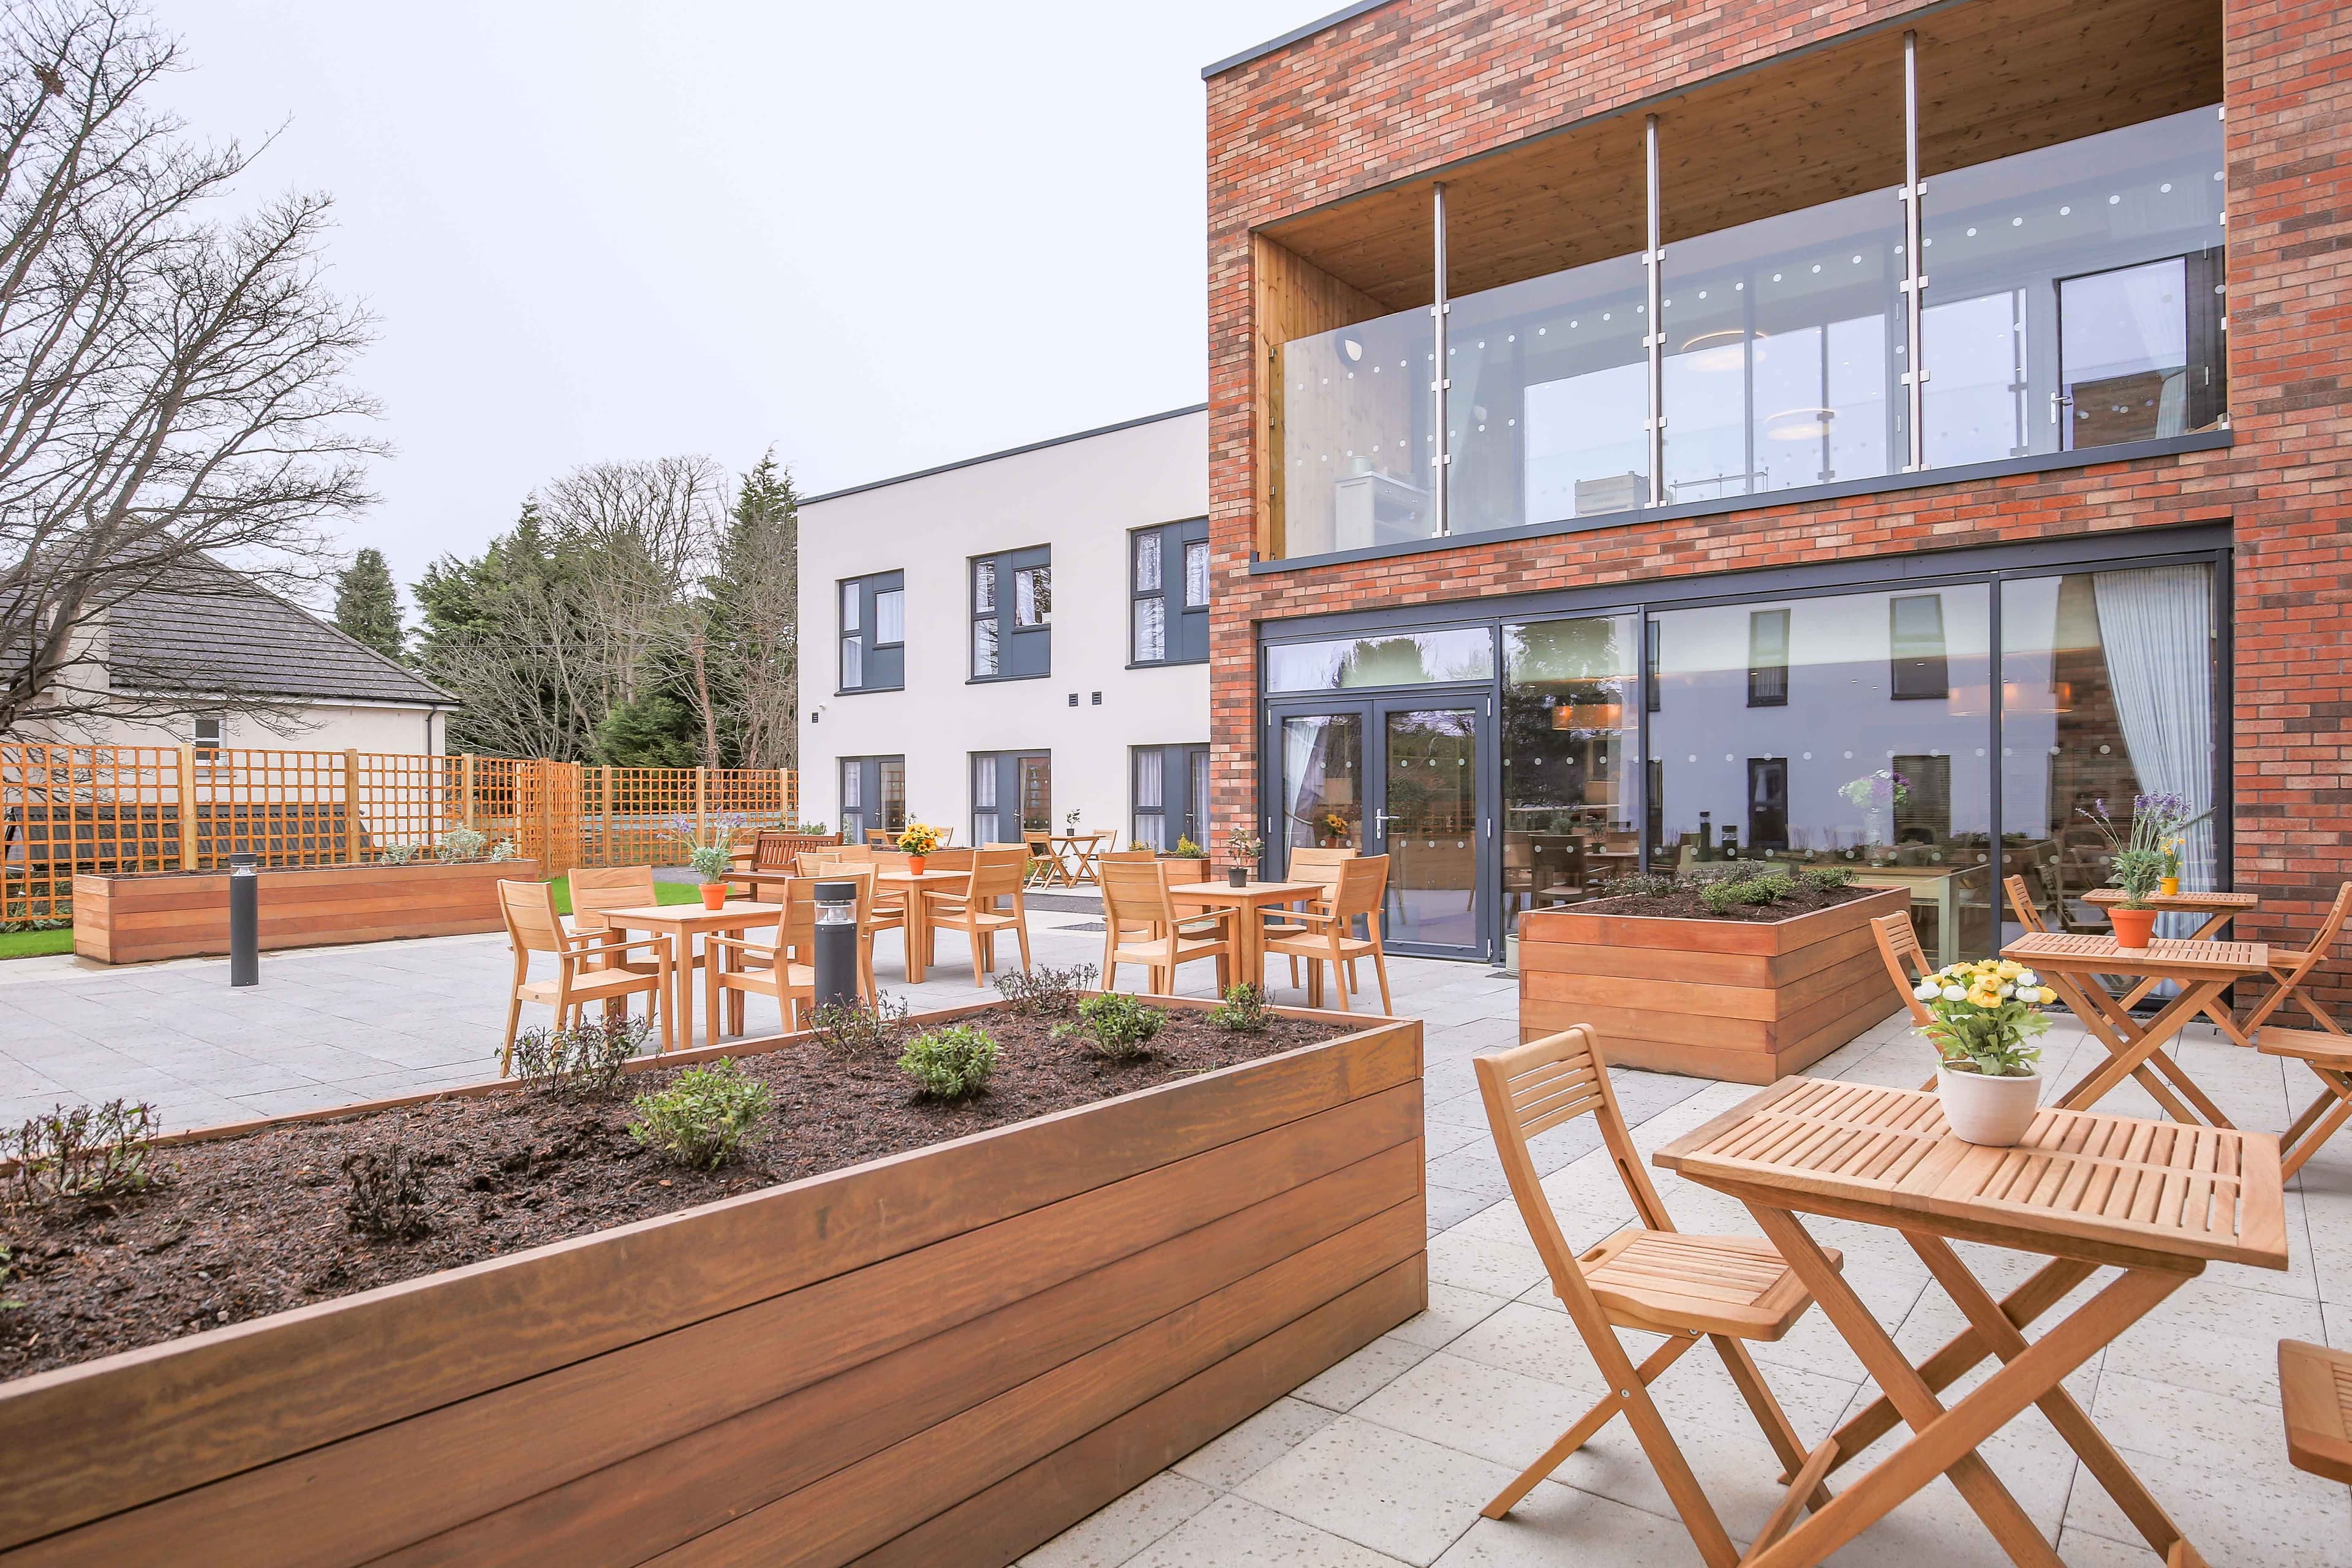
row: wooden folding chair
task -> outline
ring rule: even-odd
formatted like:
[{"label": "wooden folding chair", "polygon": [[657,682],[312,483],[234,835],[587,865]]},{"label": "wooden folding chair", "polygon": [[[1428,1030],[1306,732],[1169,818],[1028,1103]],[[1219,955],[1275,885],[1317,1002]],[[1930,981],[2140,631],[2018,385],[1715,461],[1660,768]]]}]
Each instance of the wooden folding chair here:
[{"label": "wooden folding chair", "polygon": [[2265,1055],[2301,1059],[2322,1082],[2322,1091],[2281,1136],[2282,1170],[2284,1176],[2292,1178],[2316,1151],[2352,1118],[2352,1038],[2321,1030],[2297,1029],[2271,1025],[2262,1027],[2255,1036],[2257,1048]]},{"label": "wooden folding chair", "polygon": [[[540,881],[500,880],[497,886],[514,960],[509,1014],[500,1058],[500,1076],[508,1074],[524,1002],[551,1006],[556,1028],[572,1027],[588,1004],[620,1000],[635,994],[647,995],[648,1016],[660,1016],[663,1051],[670,1047],[672,1025],[665,999],[670,994],[671,943],[666,935],[615,942],[607,931],[567,933],[555,910],[551,887]],[[530,955],[538,952],[555,955],[558,972],[552,980],[531,981],[529,974]],[[640,947],[653,950],[652,968],[644,970],[622,966],[623,955]]]},{"label": "wooden folding chair", "polygon": [[[1810,1307],[1812,1299],[1770,1242],[1752,1237],[1690,1236],[1675,1231],[1628,1133],[1593,1030],[1580,1024],[1555,1036],[1473,1058],[1487,1119],[1515,1200],[1571,1322],[1605,1377],[1610,1391],[1483,1510],[1487,1518],[1499,1519],[1618,1415],[1624,1414],[1708,1568],[1732,1568],[1742,1561],[1647,1390],[1651,1384],[1704,1336],[1713,1344],[1794,1484],[1750,1548],[1760,1552],[1794,1523],[1800,1507],[1825,1507],[1830,1496],[1821,1479],[1839,1452],[1833,1439],[1807,1453],[1742,1342],[1778,1342]],[[1638,1219],[1580,1256],[1570,1250],[1528,1150],[1528,1140],[1586,1113],[1593,1113]],[[1636,1367],[1617,1337],[1619,1327],[1665,1335],[1667,1341]]]},{"label": "wooden folding chair", "polygon": [[[1234,910],[1213,910],[1180,917],[1170,898],[1167,875],[1158,863],[1114,862],[1102,867],[1100,885],[1105,910],[1106,944],[1101,980],[1104,991],[1115,990],[1117,970],[1121,963],[1146,966],[1148,994],[1172,994],[1175,972],[1184,963],[1213,958],[1220,996],[1230,984],[1234,945]],[[1129,934],[1147,926],[1155,932],[1148,937]]]},{"label": "wooden folding chair", "polygon": [[2290,997],[2328,1034],[2347,1039],[2347,1031],[2310,997],[2305,986],[2321,963],[2327,957],[2348,916],[2352,916],[2352,881],[2342,885],[2330,909],[2308,948],[2299,950],[2273,945],[2268,948],[2271,975],[2276,988],[2249,1016],[2242,1027],[2246,1035],[2252,1037]]},{"label": "wooden folding chair", "polygon": [[1935,967],[1927,960],[1907,910],[1874,918],[1870,923],[1879,952],[1916,1025],[1924,1026],[1933,1022],[1933,1012],[1913,993],[1918,983],[1935,973]]},{"label": "wooden folding chair", "polygon": [[2281,1341],[2278,1347],[2279,1374],[2289,1461],[2296,1468],[2338,1483],[2352,1483],[2352,1352],[2294,1341]]},{"label": "wooden folding chair", "polygon": [[[1285,935],[1269,931],[1264,952],[1308,961],[1309,1006],[1321,1005],[1321,964],[1329,963],[1343,1011],[1353,1011],[1349,998],[1356,960],[1370,958],[1381,994],[1383,1014],[1394,1013],[1385,966],[1382,910],[1390,865],[1389,856],[1359,857],[1340,862],[1338,880],[1321,909],[1290,914]],[[1364,919],[1367,938],[1356,938],[1351,934],[1358,918]]]}]

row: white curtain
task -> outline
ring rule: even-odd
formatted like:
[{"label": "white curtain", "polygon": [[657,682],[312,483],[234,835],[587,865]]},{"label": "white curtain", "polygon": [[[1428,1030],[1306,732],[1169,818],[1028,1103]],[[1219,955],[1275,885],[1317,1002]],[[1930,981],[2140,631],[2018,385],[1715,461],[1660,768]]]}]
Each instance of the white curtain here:
[{"label": "white curtain", "polygon": [[[2095,604],[2106,668],[2131,762],[2144,793],[2179,795],[2198,821],[2184,833],[2182,886],[2210,890],[2215,885],[2211,677],[2213,625],[2210,570],[2185,565],[2094,573]],[[2199,917],[2169,914],[2161,921],[2166,935],[2186,936]]]}]

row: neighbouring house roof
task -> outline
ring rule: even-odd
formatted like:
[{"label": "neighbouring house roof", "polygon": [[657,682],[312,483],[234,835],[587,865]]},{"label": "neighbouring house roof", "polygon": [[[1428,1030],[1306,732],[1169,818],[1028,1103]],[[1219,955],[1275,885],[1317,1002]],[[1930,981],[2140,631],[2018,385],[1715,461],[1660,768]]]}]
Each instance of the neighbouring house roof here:
[{"label": "neighbouring house roof", "polygon": [[152,589],[129,596],[108,614],[108,677],[110,687],[124,691],[215,694],[240,691],[281,698],[456,707],[457,698],[300,608],[222,570],[216,578],[187,591]]}]

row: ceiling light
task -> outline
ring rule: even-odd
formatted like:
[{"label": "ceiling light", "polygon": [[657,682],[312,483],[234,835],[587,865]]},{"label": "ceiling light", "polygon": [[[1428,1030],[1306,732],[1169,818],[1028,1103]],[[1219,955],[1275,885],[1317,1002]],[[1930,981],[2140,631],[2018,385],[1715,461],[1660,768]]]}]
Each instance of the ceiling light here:
[{"label": "ceiling light", "polygon": [[1340,346],[1342,353],[1349,362],[1354,363],[1361,361],[1364,351],[1360,342],[1351,337],[1341,339]]},{"label": "ceiling light", "polygon": [[1801,407],[1772,414],[1764,422],[1764,434],[1769,439],[1786,441],[1818,439],[1828,432],[1830,422],[1835,417],[1835,410],[1824,407]]},{"label": "ceiling light", "polygon": [[1696,335],[1683,344],[1677,353],[1696,369],[1710,373],[1737,372],[1744,364],[1746,334],[1742,329],[1727,329]]}]

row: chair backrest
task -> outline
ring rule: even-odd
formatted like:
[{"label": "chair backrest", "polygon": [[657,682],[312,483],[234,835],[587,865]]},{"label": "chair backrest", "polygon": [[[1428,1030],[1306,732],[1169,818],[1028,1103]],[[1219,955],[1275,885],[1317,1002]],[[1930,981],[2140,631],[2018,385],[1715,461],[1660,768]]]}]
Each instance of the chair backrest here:
[{"label": "chair backrest", "polygon": [[840,851],[833,849],[822,849],[812,851],[803,851],[794,858],[793,874],[803,876],[814,875],[825,868],[837,865],[854,865],[858,863],[843,860]]},{"label": "chair backrest", "polygon": [[1108,920],[1118,924],[1172,923],[1174,918],[1165,879],[1157,862],[1113,861],[1100,868],[1100,889]]},{"label": "chair backrest", "polygon": [[1642,1225],[1652,1230],[1675,1229],[1628,1133],[1607,1072],[1603,1053],[1591,1026],[1578,1024],[1567,1030],[1521,1046],[1474,1057],[1474,1068],[1492,1134],[1516,1203],[1559,1294],[1574,1313],[1580,1300],[1594,1309],[1591,1314],[1577,1312],[1581,1327],[1590,1320],[1606,1325],[1544,1190],[1528,1145],[1532,1138],[1586,1114],[1593,1115]]},{"label": "chair backrest", "polygon": [[[778,900],[783,907],[777,926],[776,948],[798,954],[800,962],[814,963],[814,889],[819,878],[792,877],[782,882],[782,897]],[[859,912],[862,918],[865,905],[864,891],[870,891],[870,879],[862,885]]]},{"label": "chair backrest", "polygon": [[893,847],[896,844],[896,835],[885,829],[875,828],[866,830],[866,846],[872,847]]},{"label": "chair backrest", "polygon": [[2003,879],[2003,888],[2013,914],[2027,932],[2041,932],[2048,929],[2039,908],[2032,898],[2025,878],[2021,875],[2011,875]]},{"label": "chair backrest", "polygon": [[1339,879],[1339,868],[1349,860],[1360,858],[1356,850],[1348,848],[1297,847],[1289,850],[1283,879],[1293,883],[1316,883],[1328,888],[1336,886]]},{"label": "chair backrest", "polygon": [[649,866],[609,868],[575,868],[570,877],[574,930],[587,933],[610,930],[603,916],[605,910],[649,906],[657,901],[653,868]]},{"label": "chair backrest", "polygon": [[908,872],[910,857],[903,852],[886,849],[874,849],[869,851],[868,862],[878,870],[902,874]]},{"label": "chair backrest", "polygon": [[2314,934],[2305,951],[2306,957],[2294,969],[2297,977],[2315,968],[2326,958],[2352,911],[2352,881],[2341,885],[2328,913]]},{"label": "chair backrest", "polygon": [[970,899],[974,908],[993,910],[997,899],[1013,897],[1020,893],[1027,858],[1025,848],[994,849],[964,852],[971,857]]},{"label": "chair backrest", "polygon": [[1365,917],[1370,923],[1368,929],[1377,937],[1391,858],[1384,856],[1356,856],[1339,863],[1338,879],[1329,895],[1332,914],[1343,922],[1351,922],[1356,916]]},{"label": "chair backrest", "polygon": [[869,846],[851,846],[845,845],[822,852],[830,854],[840,863],[872,864],[877,852]]},{"label": "chair backrest", "polygon": [[1871,920],[1874,940],[1890,975],[1916,1024],[1925,1025],[1932,1022],[1933,1014],[1912,992],[1920,980],[1935,972],[1920,946],[1908,912],[1895,912]]},{"label": "chair backrest", "polygon": [[973,868],[976,850],[967,847],[943,847],[930,852],[927,858],[928,868],[936,870],[964,871]]},{"label": "chair backrest", "polygon": [[551,884],[535,881],[501,879],[498,884],[501,910],[509,938],[518,952],[562,952],[565,947],[563,931],[556,911]]},{"label": "chair backrest", "polygon": [[1136,863],[1157,862],[1160,858],[1157,852],[1147,848],[1105,851],[1097,857],[1097,863]]},{"label": "chair backrest", "polygon": [[798,855],[829,847],[838,847],[838,836],[762,831],[755,837],[752,852],[752,867],[760,870],[793,870]]}]

